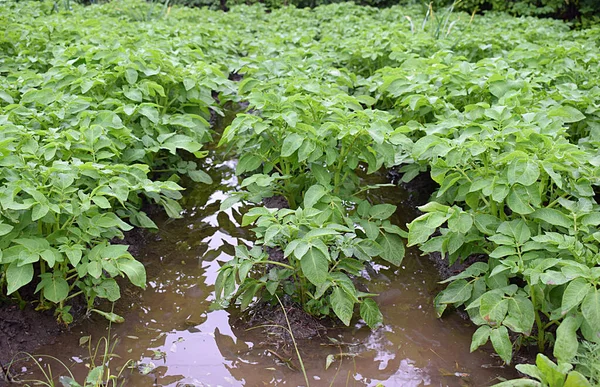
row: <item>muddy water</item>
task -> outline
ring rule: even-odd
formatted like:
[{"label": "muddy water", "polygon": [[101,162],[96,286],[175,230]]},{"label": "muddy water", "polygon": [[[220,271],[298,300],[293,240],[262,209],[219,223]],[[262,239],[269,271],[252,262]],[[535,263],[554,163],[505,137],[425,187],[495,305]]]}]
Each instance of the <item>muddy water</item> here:
[{"label": "muddy water", "polygon": [[[291,348],[279,348],[269,343],[261,329],[246,331],[233,328],[227,311],[209,311],[214,283],[220,262],[229,260],[237,243],[250,243],[251,233],[239,226],[242,210],[238,207],[219,213],[219,204],[237,184],[234,161],[218,162],[223,156],[213,154],[211,174],[215,182],[212,186],[202,185],[187,191],[182,219],[172,220],[159,215],[155,219],[161,231],[139,237],[137,257],[147,266],[148,286],[146,290],[126,289],[115,310],[126,319],[125,323],[111,326],[111,335],[120,339],[114,351],[120,358],[110,363],[116,370],[127,360],[135,361],[135,368],[124,372],[126,386],[254,386],[275,385],[296,386],[307,385]],[[409,250],[401,268],[376,267],[369,284],[369,292],[379,293],[378,302],[384,316],[385,326],[373,332],[359,323],[349,328],[328,331],[329,339],[300,341],[300,351],[311,386],[410,386],[486,386],[498,381],[498,377],[514,377],[514,370],[500,367],[500,362],[488,349],[469,354],[470,339],[474,329],[468,322],[453,314],[438,320],[432,308],[432,299],[439,287],[434,266],[414,250]],[[108,333],[106,319],[93,315],[70,333],[59,337],[55,345],[39,349],[36,353],[50,354],[63,360],[81,380],[90,361],[87,347],[80,345],[80,337],[91,335],[93,343]],[[381,197],[400,206],[392,221],[403,226],[415,215],[415,209],[404,204],[409,194],[398,187],[378,192],[375,200]],[[334,355],[334,362],[326,369],[327,355]],[[66,374],[55,363],[53,375]]]}]

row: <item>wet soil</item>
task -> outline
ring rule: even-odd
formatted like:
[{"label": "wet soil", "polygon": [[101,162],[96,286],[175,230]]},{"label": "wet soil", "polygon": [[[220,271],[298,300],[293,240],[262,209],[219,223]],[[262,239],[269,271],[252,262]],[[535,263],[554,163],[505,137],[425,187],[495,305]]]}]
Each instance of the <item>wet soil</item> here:
[{"label": "wet soil", "polygon": [[290,351],[293,341],[289,331],[293,332],[294,340],[318,339],[324,339],[328,328],[332,328],[333,324],[332,320],[319,320],[311,316],[307,313],[298,305],[290,300],[284,298],[281,304],[259,303],[250,308],[249,312],[231,318],[232,331],[236,332],[245,331],[253,329],[260,329],[264,334],[265,341],[261,344],[268,344],[276,348],[284,348]]},{"label": "wet soil", "polygon": [[[51,311],[35,311],[30,305],[21,310],[18,305],[6,301],[0,303],[0,364],[7,368],[9,364],[18,353],[23,352],[30,353],[43,344],[52,344],[57,336],[63,329],[57,323]],[[0,387],[2,384],[2,377],[0,377]]]},{"label": "wet soil", "polygon": [[280,209],[285,208],[289,208],[289,204],[286,198],[282,196],[272,196],[274,197],[265,198],[263,199],[263,203],[265,207],[269,208]]},{"label": "wet soil", "polygon": [[426,204],[437,189],[439,187],[437,183],[431,179],[429,172],[422,172],[409,182],[407,183],[401,181],[403,174],[398,172],[398,168],[395,167],[388,170],[386,174],[387,180],[393,184],[397,184],[404,189],[407,194],[405,201],[406,204],[416,208],[417,207]]}]

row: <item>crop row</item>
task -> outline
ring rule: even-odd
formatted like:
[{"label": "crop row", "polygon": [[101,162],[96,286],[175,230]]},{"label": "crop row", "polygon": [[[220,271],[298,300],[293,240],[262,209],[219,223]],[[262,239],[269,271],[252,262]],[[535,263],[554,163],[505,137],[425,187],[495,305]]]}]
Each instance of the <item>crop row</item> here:
[{"label": "crop row", "polygon": [[110,243],[132,227],[157,228],[141,207],[145,204],[160,205],[171,217],[178,217],[181,210],[177,200],[181,198],[179,176],[185,174],[195,181],[209,183],[211,178],[200,169],[197,159],[203,157],[202,144],[210,140],[210,111],[220,111],[211,93],[219,93],[224,101],[231,95],[231,85],[218,67],[201,60],[191,50],[187,56],[174,53],[180,48],[164,37],[161,41],[151,34],[139,34],[139,27],[100,13],[91,18],[83,13],[45,17],[39,7],[12,3],[4,6],[1,17],[0,96],[0,147],[1,268],[7,294],[19,297],[19,290],[31,283],[34,287],[29,292],[39,293],[39,308],[55,304],[58,318],[67,323],[71,321],[69,300],[79,295],[83,296],[91,309],[97,296],[113,302],[121,296],[115,277],[125,274],[134,285],[146,287],[145,267],[130,255],[125,245]]},{"label": "crop row", "polygon": [[[242,184],[248,192],[239,196],[256,202],[274,194],[285,196],[294,211],[260,209],[248,214],[246,223],[255,223],[258,243],[283,250],[290,267],[261,269],[250,282],[246,278],[249,265],[268,261],[267,253],[240,254],[221,271],[225,295],[234,292],[233,282],[238,274],[240,300],[244,308],[256,292],[267,298],[281,286],[283,294],[297,295],[316,315],[334,312],[347,325],[353,304],[361,303],[361,316],[370,326],[374,321],[363,313],[364,298],[348,285],[347,276],[360,274],[339,264],[339,257],[371,261],[356,244],[344,249],[342,234],[354,241],[367,237],[379,256],[392,263],[400,262],[386,257],[386,230],[372,225],[373,213],[364,210],[363,192],[374,187],[361,187],[356,171],[372,173],[383,167],[399,166],[405,183],[426,170],[439,187],[418,218],[409,225],[408,245],[418,245],[424,253],[439,253],[451,263],[476,259],[465,271],[445,281],[449,286],[435,298],[436,308],[440,316],[448,306],[464,306],[478,329],[473,338],[472,351],[489,341],[504,361],[511,362],[514,348],[534,343],[542,353],[550,346],[559,363],[569,364],[578,355],[579,341],[599,342],[600,304],[598,260],[600,215],[597,201],[600,172],[598,154],[598,30],[572,32],[557,24],[537,21],[525,29],[524,20],[511,19],[483,35],[493,19],[455,25],[456,30],[436,41],[427,29],[414,33],[398,23],[401,13],[394,9],[376,12],[367,8],[329,7],[304,19],[297,17],[309,11],[286,11],[272,16],[282,25],[291,12],[300,28],[256,39],[261,49],[248,49],[238,94],[250,104],[249,114],[238,116],[220,141],[233,144],[242,155],[237,172],[250,175]],[[313,192],[326,192],[315,222],[304,214],[314,206]],[[319,266],[304,267],[305,259],[312,263],[311,247],[318,244],[325,258]],[[340,202],[346,206],[335,220],[327,210]],[[313,286],[294,289],[294,285],[306,276]],[[538,366],[546,370],[554,367],[542,357]],[[564,381],[570,369],[564,367],[557,372]],[[315,268],[328,274],[313,279]],[[549,375],[527,371],[544,380]]]},{"label": "crop row", "polygon": [[[235,258],[223,265],[216,283],[216,299],[223,307],[238,303],[244,309],[258,299],[269,301],[287,294],[315,316],[333,315],[349,325],[356,305],[364,322],[373,328],[383,320],[371,293],[358,290],[353,282],[375,258],[399,266],[404,254],[403,238],[428,254],[440,254],[450,262],[473,262],[436,297],[435,306],[440,316],[449,306],[465,308],[478,329],[473,338],[472,351],[489,341],[505,362],[511,361],[514,348],[533,343],[544,353],[550,345],[560,367],[543,357],[535,370],[523,369],[544,382],[552,368],[563,382],[583,340],[600,344],[600,300],[598,259],[600,246],[598,192],[600,181],[599,28],[571,31],[561,22],[492,14],[472,17],[440,10],[423,16],[417,8],[392,7],[383,11],[341,3],[308,10],[285,8],[266,13],[260,6],[236,7],[227,13],[176,8],[161,13],[142,3],[114,2],[57,15],[40,5],[2,13],[1,67],[0,120],[2,127],[2,188],[2,265],[9,294],[33,280],[35,270],[43,299],[59,304],[81,291],[92,305],[94,297],[119,298],[114,276],[125,273],[135,284],[143,286],[142,268],[123,248],[107,242],[132,226],[155,227],[141,209],[146,200],[162,205],[171,216],[178,216],[179,174],[187,174],[196,181],[209,181],[194,159],[203,156],[200,145],[210,140],[210,112],[218,112],[226,101],[241,101],[249,106],[223,133],[219,142],[238,156],[237,173],[243,177],[240,190],[222,203],[223,210],[241,200],[259,204],[244,216],[244,225],[254,225],[255,246],[237,246]],[[368,192],[378,186],[365,186],[361,177],[384,168],[398,168],[405,183],[427,172],[439,187],[406,231],[388,222],[395,206],[370,202]],[[286,197],[289,208],[273,209],[262,206],[260,201],[275,195]],[[236,85],[226,78],[230,73],[241,79]]]}]

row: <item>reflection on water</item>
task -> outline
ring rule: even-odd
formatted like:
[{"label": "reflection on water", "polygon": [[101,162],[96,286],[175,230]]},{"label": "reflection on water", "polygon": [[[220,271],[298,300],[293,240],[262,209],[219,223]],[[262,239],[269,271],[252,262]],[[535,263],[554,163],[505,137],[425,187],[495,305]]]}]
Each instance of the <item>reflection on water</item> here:
[{"label": "reflection on water", "polygon": [[[238,226],[241,215],[239,206],[219,213],[219,204],[236,185],[235,166],[231,161],[215,163],[210,172],[215,182],[212,186],[200,186],[186,193],[184,218],[176,220],[161,218],[155,220],[161,230],[144,238],[138,258],[146,265],[149,282],[146,290],[127,289],[116,311],[125,317],[126,323],[112,326],[112,332],[121,340],[116,350],[121,365],[128,359],[136,361],[137,368],[127,375],[126,386],[255,386],[272,385],[299,386],[305,383],[296,357],[286,360],[287,353],[282,353],[266,344],[261,330],[241,331],[231,327],[229,314],[225,311],[209,311],[213,286],[220,263],[230,259],[237,243],[250,243],[251,232]],[[497,376],[513,377],[514,370],[500,368],[498,359],[483,351],[469,354],[470,339],[474,328],[467,322],[454,315],[438,320],[432,308],[432,299],[438,289],[434,267],[414,250],[408,250],[402,269],[376,265],[368,284],[370,292],[379,293],[378,300],[386,325],[373,332],[360,323],[348,328],[328,331],[329,340],[308,340],[300,342],[300,351],[312,386],[374,386],[381,382],[384,386],[482,386],[491,384]],[[107,334],[107,323],[100,317],[93,316],[74,331],[59,337],[56,345],[39,349],[38,353],[47,353],[74,364],[75,375],[85,373],[87,349],[79,346],[79,337],[89,335],[95,340]],[[399,187],[376,193],[398,205],[405,196]],[[403,226],[415,215],[411,208],[400,208],[393,222]],[[326,369],[327,355],[333,355],[334,362]]]}]

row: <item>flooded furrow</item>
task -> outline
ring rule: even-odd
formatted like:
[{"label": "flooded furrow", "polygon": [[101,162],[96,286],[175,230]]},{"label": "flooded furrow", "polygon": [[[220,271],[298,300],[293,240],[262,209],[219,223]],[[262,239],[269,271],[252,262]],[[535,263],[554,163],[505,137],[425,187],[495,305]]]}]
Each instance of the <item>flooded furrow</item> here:
[{"label": "flooded furrow", "polygon": [[[128,361],[135,366],[123,372],[125,386],[260,386],[267,385],[300,386],[306,384],[293,349],[274,347],[263,329],[244,330],[236,327],[235,318],[223,310],[211,311],[214,284],[220,263],[228,260],[234,255],[234,246],[241,243],[251,244],[252,232],[239,226],[244,209],[238,205],[224,212],[219,212],[219,205],[238,185],[234,160],[224,161],[224,155],[211,151],[207,164],[211,165],[209,172],[215,182],[211,185],[198,185],[187,190],[182,204],[185,210],[181,219],[170,219],[160,214],[153,218],[161,230],[155,233],[140,232],[130,239],[136,250],[136,257],[147,267],[148,287],[143,291],[126,287],[114,311],[126,318],[124,323],[111,325],[110,336],[119,340],[113,351],[118,357],[110,364],[115,371]],[[469,354],[471,336],[475,329],[471,323],[452,313],[438,320],[431,302],[439,289],[437,272],[432,263],[415,249],[408,249],[401,268],[374,265],[369,281],[363,280],[369,291],[380,295],[377,299],[384,317],[384,326],[372,331],[360,323],[347,328],[329,330],[324,338],[298,341],[300,352],[311,386],[417,386],[483,386],[493,384],[500,377],[515,377],[512,367],[501,367],[501,362],[488,348]],[[101,316],[93,315],[68,334],[61,335],[54,345],[40,348],[34,353],[54,355],[69,366],[78,380],[82,380],[91,362],[88,345],[108,336],[108,324]],[[409,205],[408,192],[398,187],[380,189],[372,199],[399,205],[392,222],[403,227],[417,214],[414,205]],[[54,375],[65,375],[66,371],[51,361]],[[21,371],[40,377],[34,366]],[[88,335],[91,341],[82,345]],[[111,305],[102,305],[105,311]]]}]

